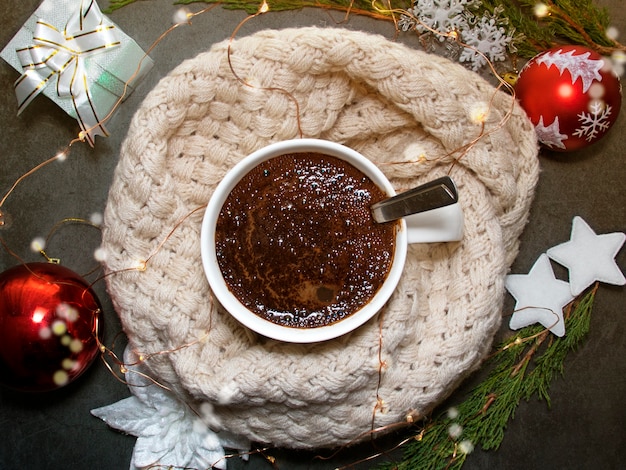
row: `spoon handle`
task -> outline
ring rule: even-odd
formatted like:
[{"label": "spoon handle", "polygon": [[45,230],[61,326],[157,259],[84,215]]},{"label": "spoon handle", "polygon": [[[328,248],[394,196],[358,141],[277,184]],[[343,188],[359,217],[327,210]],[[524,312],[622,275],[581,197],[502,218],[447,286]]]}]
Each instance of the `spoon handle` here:
[{"label": "spoon handle", "polygon": [[371,209],[374,220],[379,223],[389,222],[406,216],[435,209],[456,203],[458,200],[458,195],[456,187],[452,179],[448,175],[435,180],[379,202],[371,206]]}]

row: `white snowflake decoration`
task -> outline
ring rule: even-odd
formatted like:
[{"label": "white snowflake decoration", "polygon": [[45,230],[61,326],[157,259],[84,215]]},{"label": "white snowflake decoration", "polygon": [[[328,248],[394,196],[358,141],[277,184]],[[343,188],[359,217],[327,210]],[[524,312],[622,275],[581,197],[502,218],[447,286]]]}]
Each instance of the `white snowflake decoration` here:
[{"label": "white snowflake decoration", "polygon": [[478,0],[414,0],[413,7],[408,10],[409,15],[403,15],[398,24],[404,32],[414,28],[420,33],[424,33],[428,31],[435,31],[441,33],[440,40],[445,40],[445,35],[453,31],[465,29],[468,25],[468,9],[479,6],[482,3]]},{"label": "white snowflake decoration", "polygon": [[[200,406],[198,412],[194,413],[189,406],[172,393],[150,381],[140,366],[126,372],[126,380],[133,395],[114,404],[91,410],[93,415],[105,421],[109,426],[137,437],[129,470],[135,470],[157,466],[165,468],[172,466],[176,468],[213,468],[226,469],[226,462],[223,446],[239,449],[249,449],[249,441],[240,437],[213,432],[209,427],[216,425],[216,418],[212,411],[212,405],[205,403]],[[127,346],[124,356],[125,363],[136,363],[137,359]]]},{"label": "white snowflake decoration", "polygon": [[587,141],[591,142],[595,139],[599,133],[606,132],[610,126],[609,117],[612,111],[611,106],[605,104],[601,101],[597,100],[590,103],[590,113],[583,112],[577,115],[581,126],[574,131],[573,135],[579,137],[585,137]]},{"label": "white snowflake decoration", "polygon": [[463,42],[472,47],[465,47],[459,59],[462,62],[470,62],[472,65],[472,70],[476,71],[487,63],[486,57],[491,61],[504,61],[506,58],[506,51],[508,47],[513,39],[512,33],[508,33],[497,18],[485,15],[472,27],[461,32]]},{"label": "white snowflake decoration", "polygon": [[553,66],[557,67],[561,75],[567,70],[570,73],[573,85],[579,77],[582,82],[583,92],[586,93],[591,86],[594,80],[603,81],[600,72],[604,65],[604,61],[589,59],[590,53],[586,51],[584,54],[574,55],[575,51],[571,50],[566,53],[559,49],[557,51],[545,53],[538,58],[536,62],[545,65],[549,68]]},{"label": "white snowflake decoration", "polygon": [[495,7],[493,15],[485,14],[482,18],[478,18],[471,10],[478,8],[483,3],[479,0],[414,0],[413,5],[398,21],[399,28],[403,31],[415,30],[421,34],[430,32],[436,34],[440,41],[453,37],[452,32],[460,35],[461,41],[470,47],[464,47],[459,57],[459,61],[468,63],[475,72],[489,61],[502,61],[506,59],[506,50],[514,51],[514,28],[509,31],[504,27],[509,23],[507,19],[500,16],[503,10],[501,7]]}]

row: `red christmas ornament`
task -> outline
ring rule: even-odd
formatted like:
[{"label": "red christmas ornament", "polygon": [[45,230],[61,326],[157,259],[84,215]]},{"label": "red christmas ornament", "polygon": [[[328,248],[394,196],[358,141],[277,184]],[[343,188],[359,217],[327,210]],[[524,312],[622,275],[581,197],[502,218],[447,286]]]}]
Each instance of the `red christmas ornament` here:
[{"label": "red christmas ornament", "polygon": [[99,351],[96,337],[101,310],[99,301],[87,282],[70,269],[50,263],[31,263],[16,266],[0,274],[0,383],[8,387],[25,391],[47,391],[59,388],[75,380],[92,364]]},{"label": "red christmas ornament", "polygon": [[581,46],[563,46],[550,49],[534,57],[522,69],[515,87],[516,94],[521,106],[525,110],[535,127],[539,141],[548,148],[559,151],[570,151],[583,148],[603,137],[616,120],[621,107],[621,88],[619,79],[612,70],[611,62],[592,50]]}]

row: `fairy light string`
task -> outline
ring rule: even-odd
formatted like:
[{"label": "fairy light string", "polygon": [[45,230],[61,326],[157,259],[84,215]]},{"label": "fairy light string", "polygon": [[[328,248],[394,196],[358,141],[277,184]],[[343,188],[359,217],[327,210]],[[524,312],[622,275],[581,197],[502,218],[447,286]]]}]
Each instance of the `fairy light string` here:
[{"label": "fairy light string", "polygon": [[[381,2],[374,0],[371,4],[377,12],[369,16],[379,15],[394,18],[395,32],[398,33],[396,14],[411,15],[414,20],[434,34],[441,35],[464,48],[470,48],[484,57],[492,74],[497,79],[498,84],[490,100],[482,111],[473,116],[474,122],[480,125],[478,134],[467,143],[436,159],[454,158],[448,172],[453,170],[455,164],[467,155],[480,140],[501,129],[513,114],[515,93],[513,87],[497,73],[493,64],[483,53],[462,42],[457,32],[441,33],[430,28],[409,12],[392,8],[389,0]],[[392,449],[366,457],[357,463],[367,462],[404,445],[410,441],[420,441],[429,431],[429,425],[424,423],[424,418],[412,410],[407,411],[406,420],[375,428],[376,415],[385,409],[384,398],[379,393],[387,364],[384,357],[383,339],[384,311],[379,316],[379,336],[377,348],[378,376],[370,430],[355,438],[355,442],[362,438],[422,424],[420,432],[399,442]],[[210,328],[198,339],[170,349],[148,354],[137,353],[137,362],[126,363],[115,353],[112,346],[106,346],[100,339],[101,326],[94,310],[93,334],[97,341],[103,363],[115,378],[128,386],[134,386],[122,377],[129,372],[137,374],[165,390],[176,393],[168,386],[136,368],[157,356],[172,354],[205,341],[209,337]],[[237,34],[246,23],[270,11],[267,2],[263,0],[255,13],[246,17],[236,26],[228,41],[227,58],[231,73],[241,85],[285,94],[294,104],[299,136],[303,137],[299,103],[295,96],[287,90],[274,87],[260,87],[242,78],[231,62],[232,45]],[[52,157],[40,163],[19,177],[0,200],[0,230],[11,225],[10,215],[2,209],[8,198],[24,180],[53,162],[66,160],[74,144],[86,142],[85,131],[81,131],[65,148]],[[126,269],[109,273],[98,278],[94,283],[106,277],[132,271],[146,271],[152,258],[162,249],[180,227],[192,216],[207,206],[203,205],[194,209],[177,222],[145,259]],[[537,341],[515,368],[514,373],[519,373],[531,359],[539,347],[549,336],[549,329],[545,329],[526,337],[517,337],[501,349],[497,353],[533,340]],[[159,36],[147,50],[142,61],[170,34],[183,24],[191,25],[194,18],[211,10],[218,4],[213,4],[194,13],[182,9],[178,11],[179,20]],[[487,122],[496,94],[502,89],[506,89],[512,96],[510,108],[498,122],[487,129]],[[123,92],[111,110],[98,125],[108,121],[123,101],[128,91],[129,83],[140,73],[141,61],[134,74],[124,85]],[[25,264],[23,260],[9,247],[4,238],[0,237],[0,243],[9,254]],[[422,155],[415,161],[393,162],[387,164],[422,163],[429,159],[426,155]],[[353,0],[345,11],[345,22],[351,13],[357,13]],[[78,222],[82,219],[67,219],[53,227],[48,239],[63,223]],[[498,397],[490,395],[484,403],[484,413]],[[273,458],[264,454],[270,447],[249,452],[258,453],[271,462]],[[454,442],[453,461],[459,457],[458,443]],[[49,257],[43,247],[38,251],[50,262],[57,259]],[[237,453],[225,458],[243,454]],[[329,5],[321,8],[332,9]]]}]

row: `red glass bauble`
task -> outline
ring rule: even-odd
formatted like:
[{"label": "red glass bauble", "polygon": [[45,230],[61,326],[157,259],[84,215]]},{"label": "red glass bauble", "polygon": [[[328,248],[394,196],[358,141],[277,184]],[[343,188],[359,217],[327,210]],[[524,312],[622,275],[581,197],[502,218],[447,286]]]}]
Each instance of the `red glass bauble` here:
[{"label": "red glass bauble", "polygon": [[592,50],[581,46],[560,46],[548,50],[536,56],[527,63],[521,71],[515,87],[516,94],[521,106],[525,110],[536,129],[538,140],[548,148],[558,151],[571,151],[586,147],[604,136],[617,119],[621,105],[621,87],[619,79],[612,69],[611,62]]},{"label": "red glass bauble", "polygon": [[0,274],[0,383],[11,388],[27,391],[47,391],[59,388],[75,380],[92,364],[99,352],[97,337],[101,311],[100,302],[88,283],[79,275],[64,266],[48,263],[30,263],[16,266]]}]

